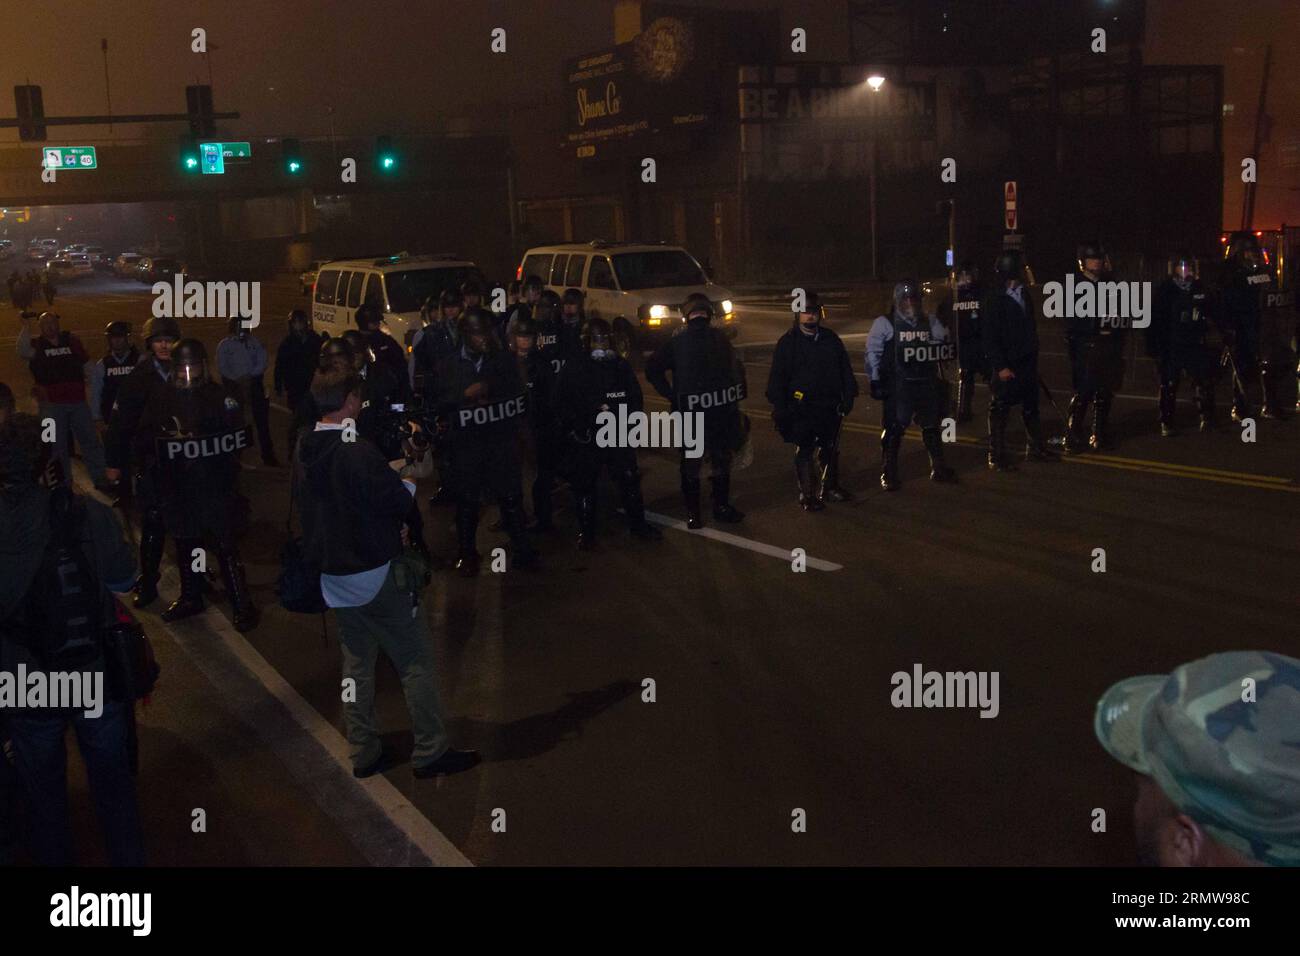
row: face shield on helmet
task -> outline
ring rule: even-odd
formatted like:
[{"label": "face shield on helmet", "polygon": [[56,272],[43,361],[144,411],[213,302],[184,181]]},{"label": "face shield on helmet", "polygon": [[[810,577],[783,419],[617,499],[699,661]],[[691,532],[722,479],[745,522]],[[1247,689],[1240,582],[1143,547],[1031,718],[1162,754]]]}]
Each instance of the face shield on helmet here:
[{"label": "face shield on helmet", "polygon": [[799,325],[805,328],[815,330],[825,319],[825,310],[817,293],[813,292],[806,293],[802,311],[796,313],[796,319]]},{"label": "face shield on helmet", "polygon": [[1168,273],[1177,285],[1181,288],[1186,289],[1199,277],[1199,267],[1197,259],[1189,254],[1179,254],[1170,259],[1168,265]]},{"label": "face shield on helmet", "polygon": [[1079,271],[1089,277],[1096,277],[1108,274],[1111,270],[1111,262],[1108,254],[1101,243],[1083,243],[1078,249],[1077,264]]},{"label": "face shield on helmet", "polygon": [[562,309],[561,298],[551,290],[543,290],[535,301],[533,311],[533,318],[537,323],[553,322],[560,317]]},{"label": "face shield on helmet", "polygon": [[205,384],[208,380],[206,349],[200,341],[193,339],[186,339],[178,343],[172,351],[172,370],[171,383],[174,387],[183,391],[191,391]]},{"label": "face shield on helmet", "polygon": [[481,355],[496,351],[499,347],[489,314],[480,308],[464,312],[459,321],[459,335],[466,348],[475,355]]},{"label": "face shield on helmet", "polygon": [[115,321],[108,324],[105,330],[105,336],[109,349],[115,353],[125,352],[128,348],[131,331],[129,323],[122,321]]},{"label": "face shield on helmet", "polygon": [[922,304],[922,294],[919,284],[912,280],[904,280],[896,284],[893,297],[895,310],[898,315],[909,320],[914,318],[919,314]]},{"label": "face shield on helmet", "polygon": [[507,336],[510,350],[520,358],[527,358],[532,352],[536,343],[536,324],[530,319],[517,318],[512,320],[507,331]]},{"label": "face shield on helmet", "polygon": [[681,306],[682,317],[689,323],[694,324],[708,323],[714,317],[714,310],[711,301],[704,295],[700,293],[692,293]]},{"label": "face shield on helmet", "polygon": [[612,330],[608,322],[602,319],[594,319],[588,325],[584,335],[585,345],[593,359],[599,361],[613,360],[617,354],[613,347],[613,339]]}]

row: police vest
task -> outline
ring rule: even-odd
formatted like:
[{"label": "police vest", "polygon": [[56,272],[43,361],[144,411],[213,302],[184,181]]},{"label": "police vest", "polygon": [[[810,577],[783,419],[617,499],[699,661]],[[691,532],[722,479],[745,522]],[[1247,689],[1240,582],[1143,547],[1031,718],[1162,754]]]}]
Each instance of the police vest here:
[{"label": "police vest", "polygon": [[139,352],[134,348],[130,348],[122,359],[116,358],[111,352],[105,355],[101,361],[104,371],[104,377],[101,394],[101,406],[104,411],[111,409],[115,401],[117,390],[123,379],[131,374],[139,362]]},{"label": "police vest", "polygon": [[43,386],[82,381],[84,377],[82,362],[74,352],[72,335],[66,331],[59,334],[57,342],[53,345],[43,338],[33,341],[34,355],[28,364],[37,384]]},{"label": "police vest", "polygon": [[894,333],[889,343],[892,348],[895,367],[900,378],[910,380],[921,380],[935,377],[938,363],[956,358],[955,346],[950,343],[940,341],[934,338],[928,326],[912,328],[896,322],[892,314],[888,318]]},{"label": "police vest", "polygon": [[456,410],[453,423],[456,428],[463,430],[469,430],[508,421],[527,412],[527,402],[526,395],[522,394],[503,401],[475,406],[463,406]]}]

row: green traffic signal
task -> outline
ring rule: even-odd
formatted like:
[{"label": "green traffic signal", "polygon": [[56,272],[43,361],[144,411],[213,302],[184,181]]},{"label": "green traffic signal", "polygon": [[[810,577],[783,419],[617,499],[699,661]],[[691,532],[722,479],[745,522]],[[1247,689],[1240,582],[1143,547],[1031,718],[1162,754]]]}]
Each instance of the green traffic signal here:
[{"label": "green traffic signal", "polygon": [[288,171],[292,174],[297,174],[302,169],[301,164],[297,161],[290,161],[288,165]]}]

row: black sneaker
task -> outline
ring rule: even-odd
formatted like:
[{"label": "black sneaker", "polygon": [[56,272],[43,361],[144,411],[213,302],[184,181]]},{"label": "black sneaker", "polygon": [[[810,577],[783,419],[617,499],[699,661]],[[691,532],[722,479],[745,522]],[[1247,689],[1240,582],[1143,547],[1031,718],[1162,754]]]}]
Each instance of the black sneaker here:
[{"label": "black sneaker", "polygon": [[425,779],[433,777],[456,774],[471,769],[480,763],[482,758],[478,751],[450,749],[432,763],[421,767],[413,767],[413,775],[418,779]]},{"label": "black sneaker", "polygon": [[381,754],[370,764],[360,767],[354,767],[352,772],[355,779],[364,779],[385,771],[395,765],[394,756],[386,750],[381,750]]}]

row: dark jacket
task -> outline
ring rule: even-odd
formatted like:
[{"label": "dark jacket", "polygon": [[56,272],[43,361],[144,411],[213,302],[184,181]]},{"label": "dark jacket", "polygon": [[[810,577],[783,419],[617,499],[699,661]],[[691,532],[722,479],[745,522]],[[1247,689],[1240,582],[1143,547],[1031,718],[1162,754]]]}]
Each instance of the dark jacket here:
[{"label": "dark jacket", "polygon": [[374,445],[365,441],[342,441],[343,430],[331,429],[303,434],[295,479],[298,483],[304,550],[307,558],[318,564],[323,573],[334,575],[352,574],[380,567],[402,553],[401,528],[413,502],[411,494]]},{"label": "dark jacket", "polygon": [[[840,337],[830,329],[820,327],[812,337],[802,332],[796,325],[778,340],[775,348],[766,393],[767,399],[778,413],[792,406],[843,407],[847,415],[859,391],[851,361]],[[803,397],[795,397],[796,391]]]},{"label": "dark jacket", "polygon": [[[462,350],[444,359],[437,369],[437,413],[451,425],[447,438],[453,442],[466,438],[513,436],[517,434],[518,416],[501,417],[511,410],[506,405],[524,394],[525,388],[512,353],[502,350],[486,353],[479,364]],[[477,383],[485,383],[486,389],[480,401],[465,398],[465,391]],[[490,413],[485,423],[470,420],[461,412],[473,412],[481,408]]]},{"label": "dark jacket", "polygon": [[986,361],[994,374],[1026,359],[1036,357],[1039,349],[1036,320],[1036,309],[1030,290],[1022,286],[1025,308],[1021,308],[1005,290],[990,290],[982,307],[982,342]]},{"label": "dark jacket", "polygon": [[1154,296],[1151,324],[1146,332],[1146,351],[1149,356],[1164,359],[1173,354],[1203,350],[1214,304],[1209,294],[1199,281],[1193,281],[1186,290],[1179,288],[1172,278],[1167,278],[1157,286]]},{"label": "dark jacket", "polygon": [[559,376],[556,404],[559,426],[563,433],[576,432],[580,435],[597,428],[596,418],[599,413],[606,410],[618,413],[619,406],[626,406],[629,413],[642,411],[644,407],[643,395],[635,374],[628,362],[620,357],[599,361],[586,356],[572,359],[566,362]]},{"label": "dark jacket", "polygon": [[377,329],[366,334],[366,339],[375,356],[376,362],[388,368],[396,375],[404,379],[408,378],[408,372],[405,349],[394,338]]},{"label": "dark jacket", "polygon": [[324,339],[310,331],[301,338],[290,331],[277,349],[274,367],[274,389],[277,393],[286,391],[291,404],[296,405],[308,390],[318,364],[320,350]]},{"label": "dark jacket", "polygon": [[125,470],[146,463],[133,458],[133,441],[145,409],[159,402],[169,387],[168,380],[162,375],[152,354],[146,353],[145,357],[125,379],[117,391],[115,406],[112,410],[105,444],[106,460],[109,467]]}]

